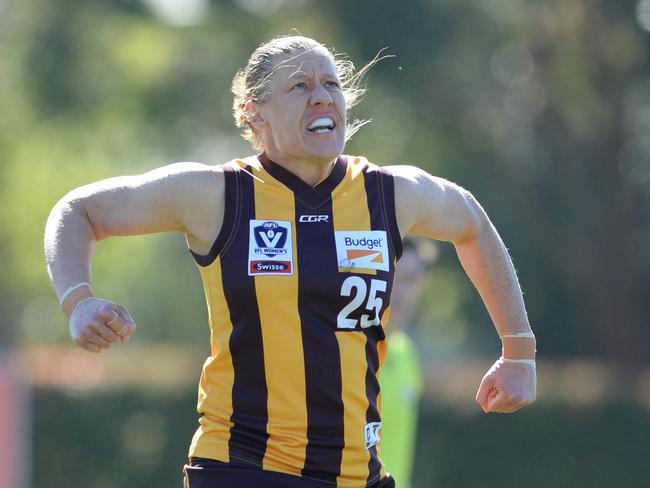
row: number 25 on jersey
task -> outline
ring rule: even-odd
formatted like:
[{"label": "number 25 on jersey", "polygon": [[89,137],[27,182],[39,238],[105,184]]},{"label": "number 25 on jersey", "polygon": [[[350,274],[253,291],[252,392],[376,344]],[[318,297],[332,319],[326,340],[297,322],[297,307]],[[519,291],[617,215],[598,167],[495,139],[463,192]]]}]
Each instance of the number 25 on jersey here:
[{"label": "number 25 on jersey", "polygon": [[[380,319],[379,315],[383,305],[383,299],[377,294],[381,292],[385,293],[387,288],[387,284],[385,280],[371,279],[369,291],[365,280],[358,276],[350,276],[344,280],[341,289],[341,296],[352,297],[351,301],[339,312],[337,319],[337,328],[342,329],[352,329],[359,325],[363,328],[380,325]],[[371,314],[362,314],[359,321],[349,316],[365,303],[365,310],[371,312]]]}]

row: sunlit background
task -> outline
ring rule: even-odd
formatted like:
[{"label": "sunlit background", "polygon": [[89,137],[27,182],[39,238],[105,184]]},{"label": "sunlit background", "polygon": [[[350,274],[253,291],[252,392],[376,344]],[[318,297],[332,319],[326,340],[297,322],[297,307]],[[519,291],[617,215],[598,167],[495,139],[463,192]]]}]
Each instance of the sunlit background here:
[{"label": "sunlit background", "polygon": [[105,240],[97,246],[93,274],[96,293],[127,305],[139,326],[131,342],[94,356],[70,346],[66,322],[48,282],[42,248],[43,225],[53,204],[73,187],[108,176],[143,172],[170,162],[190,160],[214,164],[254,152],[233,127],[230,81],[258,43],[280,34],[298,33],[315,38],[362,65],[384,48],[395,57],[383,60],[369,73],[367,98],[354,110],[353,117],[373,119],[345,148],[349,154],[363,154],[379,164],[413,163],[472,190],[492,217],[515,261],[539,347],[539,399],[535,405],[512,416],[484,415],[472,401],[481,376],[501,351],[498,339],[479,298],[459,266],[452,247],[443,243],[409,333],[416,339],[426,374],[414,478],[416,487],[650,487],[650,161],[650,0],[329,0],[0,0],[0,488],[82,487],[99,488],[179,486],[181,469],[196,422],[196,382],[209,348],[206,309],[200,279],[181,234]]}]

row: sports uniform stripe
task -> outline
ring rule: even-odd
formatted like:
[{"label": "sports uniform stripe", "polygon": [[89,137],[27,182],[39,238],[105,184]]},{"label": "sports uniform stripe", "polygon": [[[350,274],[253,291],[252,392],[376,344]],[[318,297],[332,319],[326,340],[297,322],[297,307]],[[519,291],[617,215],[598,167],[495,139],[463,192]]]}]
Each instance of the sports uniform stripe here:
[{"label": "sports uniform stripe", "polygon": [[[344,445],[344,412],[341,394],[341,366],[339,345],[335,334],[337,305],[323,305],[322,292],[340,286],[340,277],[338,272],[332,224],[332,204],[330,199],[319,207],[319,213],[330,216],[327,222],[297,224],[298,273],[299,283],[298,308],[301,321],[306,383],[306,398],[308,425],[306,454],[302,476],[335,483],[341,468],[341,458]],[[299,216],[313,213],[312,208],[300,199],[295,198],[296,222],[299,222]]]},{"label": "sports uniform stripe", "polygon": [[[365,447],[365,429],[368,404],[366,392],[366,333],[359,326],[360,315],[365,312],[366,298],[364,295],[363,305],[347,316],[357,321],[357,328],[338,332],[337,337],[341,351],[341,370],[344,376],[343,402],[345,407],[344,413],[345,435],[345,447],[341,464],[341,474],[337,481],[340,486],[360,486],[359,479],[367,479],[369,473],[367,467],[370,460],[370,453]],[[348,169],[348,179],[345,186],[336,189],[333,207],[335,231],[348,231],[371,230],[370,213],[366,204],[367,200],[362,169],[366,163],[354,160]],[[366,289],[370,288],[373,275],[366,270],[352,268],[345,272],[340,272],[342,280],[360,277],[366,282]],[[346,297],[346,304],[354,298]],[[362,292],[355,288],[354,293]],[[375,275],[377,270],[371,270]]]},{"label": "sports uniform stripe", "polygon": [[[382,329],[378,327],[371,327],[365,330],[367,338],[365,349],[365,354],[367,365],[365,381],[365,390],[368,401],[368,407],[366,411],[366,424],[369,424],[381,421],[378,405],[379,391],[379,386],[377,376],[379,368],[379,361],[377,347],[378,341],[384,341],[385,337]],[[377,445],[368,448],[371,455],[368,464],[368,473],[367,484],[373,482],[383,474],[383,468],[378,456]]]},{"label": "sports uniform stripe", "polygon": [[239,214],[241,203],[239,192],[238,177],[236,168],[228,165],[223,165],[224,187],[224,214],[220,231],[207,255],[199,255],[190,250],[190,252],[199,266],[205,267],[212,263],[215,259],[227,246],[231,242],[233,229]]},{"label": "sports uniform stripe", "polygon": [[224,186],[225,190],[224,215],[220,232],[207,255],[198,255],[190,250],[198,266],[204,286],[208,308],[208,319],[210,330],[211,356],[205,361],[199,384],[197,410],[200,415],[198,428],[191,442],[189,453],[190,457],[211,457],[229,463],[229,450],[228,445],[232,423],[232,392],[234,381],[234,372],[229,342],[233,327],[223,289],[221,260],[216,257],[226,249],[233,236],[233,232],[241,210],[240,185],[237,165],[224,165]]},{"label": "sports uniform stripe", "polygon": [[263,342],[266,380],[268,387],[268,414],[267,431],[269,435],[264,462],[264,468],[300,475],[305,458],[305,439],[307,435],[307,414],[305,377],[301,325],[298,313],[298,274],[300,268],[296,266],[295,251],[296,247],[295,212],[291,192],[268,192],[269,177],[261,171],[260,180],[256,179],[254,184],[256,209],[255,216],[257,220],[288,221],[292,227],[292,240],[288,244],[293,253],[293,274],[259,275],[255,277],[255,287],[257,295]]},{"label": "sports uniform stripe", "polygon": [[[379,363],[379,367],[376,374],[376,377],[379,382],[381,372],[381,368],[386,360],[387,350],[387,340],[381,340],[376,343],[377,356]],[[375,446],[377,457],[381,461],[380,474],[383,478],[385,472],[383,464],[381,451],[382,445],[381,438],[380,443]],[[380,388],[376,401],[376,407],[381,417],[382,410],[382,394]],[[390,310],[390,305],[386,310],[382,319],[382,327],[385,327],[389,320]],[[371,470],[369,466],[369,471]]]},{"label": "sports uniform stripe", "polygon": [[[234,381],[232,391],[232,400],[233,412],[231,417],[232,425],[229,443],[229,456],[262,466],[268,435],[266,430],[267,418],[267,387],[265,379],[264,355],[261,326],[254,278],[247,276],[248,258],[248,247],[240,245],[230,247],[221,259],[223,287],[233,329],[229,342],[234,372]],[[249,221],[255,218],[254,181],[250,173],[252,169],[248,166],[236,173],[240,179],[241,197],[241,215],[235,230],[235,240],[240,243],[248,242]]]},{"label": "sports uniform stripe", "polygon": [[[371,226],[373,230],[385,230],[389,239],[389,260],[393,271],[396,260],[395,243],[397,243],[398,250],[401,254],[401,242],[397,228],[394,206],[394,196],[392,176],[378,167],[370,164],[364,172],[364,176],[368,207],[371,211]],[[366,347],[366,356],[368,367],[366,378],[366,392],[369,404],[366,413],[366,419],[368,423],[380,421],[380,388],[378,380],[379,370],[385,356],[385,336],[383,328],[367,328],[368,340]],[[379,453],[380,445],[369,448],[372,455],[368,466],[369,472],[368,483],[373,482],[377,477],[384,475],[383,466],[379,459]],[[388,272],[379,270],[377,277],[387,282],[386,297],[390,297],[392,290],[392,271]],[[384,305],[384,312],[389,305],[388,298]],[[381,324],[385,323],[383,315]],[[380,362],[380,350],[382,361]]]},{"label": "sports uniform stripe", "polygon": [[229,462],[228,441],[232,424],[231,419],[232,411],[232,390],[234,378],[232,359],[229,347],[229,339],[232,332],[232,326],[225,300],[221,277],[221,259],[217,259],[206,268],[199,268],[207,296],[217,298],[208,302],[208,318],[210,326],[211,355],[205,362],[199,385],[197,410],[201,416],[199,420],[200,426],[193,438],[190,448],[189,457],[203,457],[208,456],[225,462]]},{"label": "sports uniform stripe", "polygon": [[[394,269],[394,264],[397,258],[394,246],[393,247],[395,235],[399,236],[400,233],[394,234],[397,229],[395,216],[394,211],[394,204],[390,207],[392,210],[392,220],[396,223],[393,228],[386,201],[387,191],[392,195],[392,176],[389,176],[389,182],[384,181],[380,167],[369,165],[363,171],[367,205],[370,212],[370,229],[385,231],[389,241],[389,256],[384,257],[390,262],[390,271],[377,270],[377,278],[386,281],[386,288],[385,297],[381,313],[382,324],[384,324],[384,317],[385,313],[389,307],[389,298],[392,292],[392,281]],[[401,241],[398,240],[399,250],[401,253]]]},{"label": "sports uniform stripe", "polygon": [[343,396],[345,409],[344,417],[345,429],[345,449],[343,455],[341,473],[337,480],[337,486],[346,487],[360,487],[360,480],[368,478],[368,469],[369,455],[365,447],[365,432],[367,401],[365,393],[366,349],[366,334],[359,330],[336,332],[342,357],[348,358],[342,365]]},{"label": "sports uniform stripe", "polygon": [[395,261],[400,259],[402,252],[402,243],[400,231],[398,226],[395,205],[394,178],[388,169],[384,168],[380,168],[379,186],[380,190],[380,197],[389,237],[393,247],[395,255]]}]

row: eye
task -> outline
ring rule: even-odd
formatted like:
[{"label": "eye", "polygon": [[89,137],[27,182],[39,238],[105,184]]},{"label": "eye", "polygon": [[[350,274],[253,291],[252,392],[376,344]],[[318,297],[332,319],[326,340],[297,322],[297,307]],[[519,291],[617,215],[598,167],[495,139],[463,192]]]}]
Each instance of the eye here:
[{"label": "eye", "polygon": [[292,86],[292,90],[295,89],[300,89],[298,90],[306,89],[307,87],[307,83],[305,82],[297,82]]},{"label": "eye", "polygon": [[339,88],[340,86],[340,84],[336,81],[326,81],[324,85],[325,85],[326,88]]}]

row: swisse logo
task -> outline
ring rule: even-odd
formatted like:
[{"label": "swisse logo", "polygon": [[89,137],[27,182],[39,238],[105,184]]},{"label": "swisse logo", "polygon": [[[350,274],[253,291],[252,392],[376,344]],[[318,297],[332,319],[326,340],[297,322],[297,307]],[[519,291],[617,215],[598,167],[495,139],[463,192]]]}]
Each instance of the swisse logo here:
[{"label": "swisse logo", "polygon": [[304,223],[325,222],[329,222],[329,215],[301,215],[299,218],[299,222]]},{"label": "swisse logo", "polygon": [[374,270],[378,270],[389,271],[389,251],[387,241],[387,236],[385,231],[335,231],[335,238],[339,271],[344,272],[368,272]]},{"label": "swisse logo", "polygon": [[248,275],[282,274],[289,275],[293,273],[292,230],[292,224],[288,221],[266,220],[249,220]]},{"label": "swisse logo", "polygon": [[252,261],[250,264],[250,271],[254,273],[257,272],[270,272],[285,273],[290,272],[290,262],[264,261]]}]

